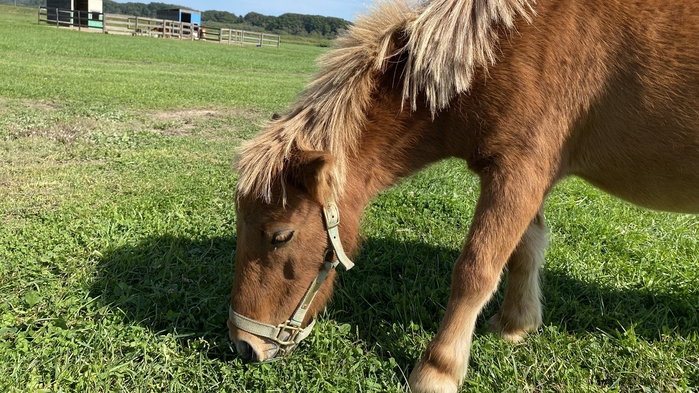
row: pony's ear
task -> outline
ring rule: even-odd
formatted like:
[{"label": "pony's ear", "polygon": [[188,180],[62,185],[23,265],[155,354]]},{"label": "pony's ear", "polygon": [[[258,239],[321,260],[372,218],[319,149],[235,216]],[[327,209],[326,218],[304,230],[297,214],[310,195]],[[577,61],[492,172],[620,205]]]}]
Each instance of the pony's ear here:
[{"label": "pony's ear", "polygon": [[315,200],[322,205],[325,205],[330,199],[332,192],[331,186],[332,178],[332,168],[334,164],[334,158],[331,154],[321,151],[296,151],[289,163],[290,165],[289,171],[287,171],[288,179],[291,183],[305,191]]},{"label": "pony's ear", "polygon": [[405,48],[409,39],[408,34],[404,25],[399,25],[391,29],[381,39],[379,43],[379,50],[377,56],[376,68],[382,73],[386,73],[390,68],[405,61],[404,52],[405,54]]}]

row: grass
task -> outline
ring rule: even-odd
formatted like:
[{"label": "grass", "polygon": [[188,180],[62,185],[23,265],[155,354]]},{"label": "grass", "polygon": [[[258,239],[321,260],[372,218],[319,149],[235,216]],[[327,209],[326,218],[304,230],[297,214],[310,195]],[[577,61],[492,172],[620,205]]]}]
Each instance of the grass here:
[{"label": "grass", "polygon": [[[378,196],[367,208],[362,227],[365,243],[354,270],[341,273],[335,296],[310,337],[292,357],[266,365],[244,365],[229,347],[225,325],[236,243],[233,193],[236,177],[230,165],[237,144],[253,135],[274,111],[284,109],[314,73],[314,58],[323,51],[313,47],[252,48],[82,33],[35,25],[32,9],[0,6],[0,242],[0,391],[259,392],[314,391],[401,391],[408,373],[436,331],[447,301],[452,262],[457,256],[471,218],[478,191],[477,181],[459,161],[447,161],[433,166]],[[502,296],[499,292],[479,320],[464,392],[540,391],[625,392],[690,392],[699,390],[699,275],[696,260],[699,250],[699,221],[696,217],[645,211],[605,195],[573,178],[555,188],[546,209],[552,240],[543,274],[545,303],[544,326],[521,344],[509,344],[485,332],[485,319],[494,313]]]},{"label": "grass", "polygon": [[141,109],[185,107],[249,107],[269,109],[282,109],[305,85],[314,69],[313,59],[323,51],[319,48],[299,45],[286,45],[280,51],[276,48],[248,48],[190,41],[157,40],[147,37],[129,37],[81,33],[30,23],[35,11],[31,8],[3,6],[3,35],[0,39],[0,67],[3,71],[3,83],[0,89],[1,97],[41,100],[59,100],[63,102],[98,102],[118,108],[126,107]]}]

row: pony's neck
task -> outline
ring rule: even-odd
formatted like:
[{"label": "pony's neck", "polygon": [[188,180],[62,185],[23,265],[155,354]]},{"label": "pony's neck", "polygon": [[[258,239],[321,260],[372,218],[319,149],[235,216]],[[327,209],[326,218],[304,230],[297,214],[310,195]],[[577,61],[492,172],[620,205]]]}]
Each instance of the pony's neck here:
[{"label": "pony's neck", "polygon": [[[394,185],[402,178],[408,176],[429,164],[453,155],[452,151],[447,147],[449,138],[444,138],[448,127],[439,127],[439,118],[433,120],[428,110],[412,112],[407,109],[394,108],[383,113],[375,110],[361,139],[357,155],[350,155],[347,164],[347,181],[340,203],[350,216],[358,221],[365,207],[374,196],[383,190]],[[440,128],[441,135],[437,135],[434,131],[435,127]],[[381,124],[385,126],[380,128],[374,124]]]}]

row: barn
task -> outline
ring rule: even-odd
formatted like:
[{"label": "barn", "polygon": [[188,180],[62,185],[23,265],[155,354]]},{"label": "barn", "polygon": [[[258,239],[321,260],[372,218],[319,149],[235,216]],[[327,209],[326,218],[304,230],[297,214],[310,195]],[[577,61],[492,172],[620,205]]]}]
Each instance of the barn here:
[{"label": "barn", "polygon": [[47,0],[46,4],[48,20],[58,20],[62,25],[71,26],[92,27],[102,29],[103,25],[102,17],[103,7],[103,0]]},{"label": "barn", "polygon": [[176,8],[174,9],[165,9],[157,11],[156,16],[159,19],[163,19],[176,21],[181,22],[194,24],[200,27],[201,23],[201,12],[189,9]]}]

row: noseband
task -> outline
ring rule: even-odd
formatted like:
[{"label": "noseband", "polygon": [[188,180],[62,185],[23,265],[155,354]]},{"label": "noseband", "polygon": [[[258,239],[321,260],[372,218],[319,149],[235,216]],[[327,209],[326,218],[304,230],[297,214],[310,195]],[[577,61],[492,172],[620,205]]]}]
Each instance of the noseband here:
[{"label": "noseband", "polygon": [[270,339],[278,344],[282,356],[290,353],[298,344],[302,340],[310,334],[315,324],[315,319],[304,328],[300,328],[311,304],[330,271],[334,269],[341,263],[347,271],[355,265],[346,255],[340,241],[338,228],[340,221],[338,208],[334,202],[330,202],[323,210],[323,214],[329,241],[323,257],[324,267],[319,273],[309,287],[300,303],[295,310],[290,319],[276,326],[253,320],[238,313],[229,305],[229,317],[227,323],[230,329],[233,326],[252,334]]}]

